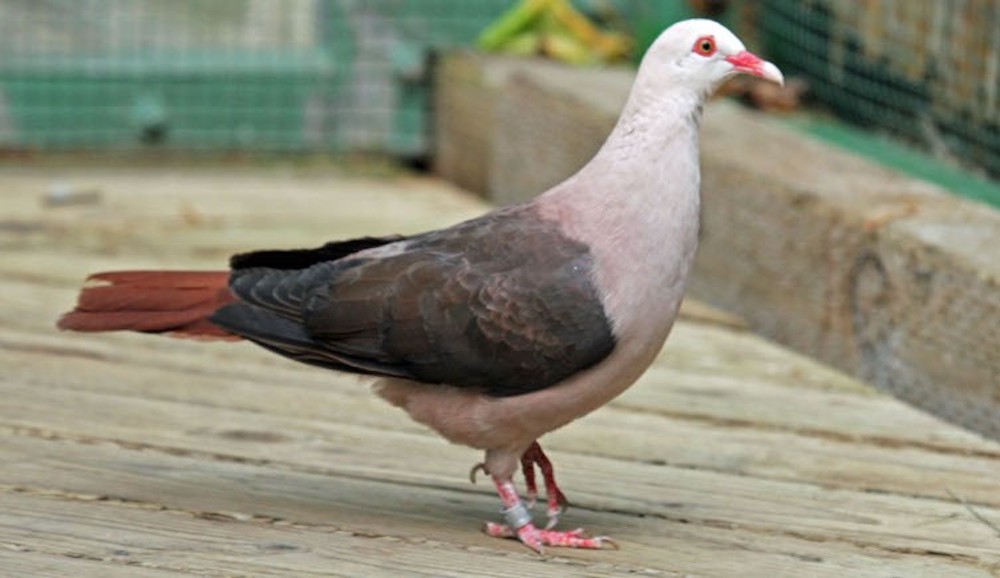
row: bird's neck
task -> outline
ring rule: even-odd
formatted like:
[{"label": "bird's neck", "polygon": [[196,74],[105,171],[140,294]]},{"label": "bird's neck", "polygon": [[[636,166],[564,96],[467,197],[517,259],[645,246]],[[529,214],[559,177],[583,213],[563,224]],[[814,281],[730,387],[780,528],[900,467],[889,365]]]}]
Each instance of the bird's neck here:
[{"label": "bird's neck", "polygon": [[647,364],[665,338],[677,309],[697,243],[699,203],[698,128],[702,99],[697,95],[646,90],[638,81],[617,125],[594,159],[567,181],[540,197],[535,205],[543,215],[556,221],[570,237],[587,242],[599,266],[598,279],[605,305],[619,339],[631,338],[643,347],[634,352],[637,361]]},{"label": "bird's neck", "polygon": [[667,155],[683,149],[697,152],[698,134],[703,100],[697,94],[681,90],[658,92],[653,88],[637,82],[626,103],[617,124],[600,150],[588,166],[603,171],[607,165],[623,163],[630,164],[656,164],[670,161]]},{"label": "bird's neck", "polygon": [[700,174],[698,163],[698,136],[703,98],[696,93],[668,89],[642,82],[641,77],[636,83],[614,129],[594,158],[576,174],[538,199],[546,204],[562,205],[570,212],[580,212],[577,218],[602,220],[621,217],[623,222],[671,213],[683,206],[697,205]]}]

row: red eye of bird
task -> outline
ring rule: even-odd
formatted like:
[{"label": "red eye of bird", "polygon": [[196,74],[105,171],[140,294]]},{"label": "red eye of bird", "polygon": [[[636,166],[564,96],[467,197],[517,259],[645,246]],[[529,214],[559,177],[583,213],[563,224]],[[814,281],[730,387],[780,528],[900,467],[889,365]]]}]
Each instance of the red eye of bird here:
[{"label": "red eye of bird", "polygon": [[716,47],[714,37],[710,36],[704,36],[697,40],[693,48],[693,52],[706,57],[711,56],[716,53]]}]

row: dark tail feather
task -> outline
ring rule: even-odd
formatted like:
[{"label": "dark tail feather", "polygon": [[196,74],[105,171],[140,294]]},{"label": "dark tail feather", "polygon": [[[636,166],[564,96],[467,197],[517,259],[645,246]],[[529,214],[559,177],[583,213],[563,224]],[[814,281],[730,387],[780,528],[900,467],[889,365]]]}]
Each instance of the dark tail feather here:
[{"label": "dark tail feather", "polygon": [[100,332],[125,330],[152,333],[167,333],[178,337],[237,340],[241,338],[212,323],[209,318],[216,310],[236,300],[228,288],[229,272],[161,271],[122,271],[95,274],[88,277],[88,285],[82,289],[75,309],[61,317],[57,325],[60,329],[87,332]]}]

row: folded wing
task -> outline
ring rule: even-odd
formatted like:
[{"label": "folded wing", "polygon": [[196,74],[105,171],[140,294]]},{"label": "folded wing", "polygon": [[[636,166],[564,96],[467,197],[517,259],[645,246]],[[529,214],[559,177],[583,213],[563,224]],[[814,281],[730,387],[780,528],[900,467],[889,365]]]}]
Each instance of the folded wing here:
[{"label": "folded wing", "polygon": [[555,224],[534,216],[526,206],[499,212],[446,229],[393,242],[300,269],[260,266],[234,270],[229,286],[241,302],[224,307],[211,318],[213,323],[275,351],[300,361],[346,371],[481,389],[493,395],[514,395],[548,387],[600,361],[612,351],[615,340],[592,278],[594,264],[587,246],[563,236]]}]

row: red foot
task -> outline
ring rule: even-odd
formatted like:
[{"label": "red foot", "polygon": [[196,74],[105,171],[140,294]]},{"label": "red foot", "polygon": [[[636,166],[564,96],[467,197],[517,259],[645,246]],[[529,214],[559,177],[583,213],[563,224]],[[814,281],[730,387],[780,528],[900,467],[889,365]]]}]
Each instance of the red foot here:
[{"label": "red foot", "polygon": [[545,546],[590,549],[602,549],[605,545],[617,549],[617,544],[607,536],[590,537],[580,528],[569,531],[559,531],[536,528],[533,524],[529,523],[516,530],[507,525],[490,522],[486,522],[484,526],[484,532],[492,537],[505,538],[515,538],[536,552],[542,553]]},{"label": "red foot", "polygon": [[[515,538],[537,552],[542,553],[544,546],[596,549],[601,549],[606,544],[617,549],[617,545],[608,536],[590,537],[581,529],[569,531],[557,531],[549,529],[539,529],[533,524],[528,509],[518,495],[513,482],[509,479],[503,479],[493,476],[494,483],[504,508],[501,512],[507,521],[506,525],[488,522],[484,526],[484,532],[493,537]],[[551,475],[551,464],[548,464],[548,472],[543,468],[547,483],[551,480],[554,485]],[[555,495],[550,489],[549,500],[551,504]],[[479,469],[474,467],[473,473]]]},{"label": "red foot", "polygon": [[538,466],[542,473],[546,490],[548,522],[545,529],[549,530],[557,525],[560,515],[568,509],[569,501],[557,485],[554,476],[554,469],[550,461],[543,451],[538,442],[534,442],[524,454],[521,459],[522,471],[525,479],[528,507],[533,507],[537,499],[538,492],[536,482],[534,466]]}]

